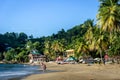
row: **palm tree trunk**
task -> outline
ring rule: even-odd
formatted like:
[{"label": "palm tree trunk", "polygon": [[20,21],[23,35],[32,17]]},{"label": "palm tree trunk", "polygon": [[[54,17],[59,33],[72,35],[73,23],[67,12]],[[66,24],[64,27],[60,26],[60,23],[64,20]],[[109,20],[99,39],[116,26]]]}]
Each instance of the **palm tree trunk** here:
[{"label": "palm tree trunk", "polygon": [[102,54],[102,50],[100,48],[100,52],[101,62],[103,64]]}]

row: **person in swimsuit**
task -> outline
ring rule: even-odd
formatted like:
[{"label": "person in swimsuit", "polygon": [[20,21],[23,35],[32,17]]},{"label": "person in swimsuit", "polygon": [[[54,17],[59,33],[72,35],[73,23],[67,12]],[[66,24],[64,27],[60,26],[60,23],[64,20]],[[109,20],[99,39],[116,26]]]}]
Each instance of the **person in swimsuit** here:
[{"label": "person in swimsuit", "polygon": [[46,70],[46,66],[42,61],[41,65],[41,69],[42,67],[43,72]]}]

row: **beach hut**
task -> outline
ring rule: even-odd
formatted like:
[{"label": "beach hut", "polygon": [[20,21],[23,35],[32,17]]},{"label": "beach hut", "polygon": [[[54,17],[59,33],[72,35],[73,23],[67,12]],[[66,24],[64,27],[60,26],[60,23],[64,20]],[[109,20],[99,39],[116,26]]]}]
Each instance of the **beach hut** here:
[{"label": "beach hut", "polygon": [[66,50],[66,53],[67,57],[74,56],[74,49],[69,49],[71,50]]},{"label": "beach hut", "polygon": [[29,62],[32,63],[37,63],[46,61],[46,56],[40,53],[36,50],[32,50],[28,56],[29,56]]}]

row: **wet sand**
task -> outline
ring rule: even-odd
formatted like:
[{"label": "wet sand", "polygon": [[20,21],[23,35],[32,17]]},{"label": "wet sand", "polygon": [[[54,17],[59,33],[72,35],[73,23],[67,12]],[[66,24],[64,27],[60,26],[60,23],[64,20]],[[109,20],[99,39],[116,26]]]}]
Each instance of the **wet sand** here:
[{"label": "wet sand", "polygon": [[67,64],[59,65],[55,63],[46,63],[47,67],[47,70],[52,70],[56,72],[53,72],[47,73],[47,71],[43,74],[37,74],[31,75],[21,80],[120,80],[120,65],[115,64],[113,65],[114,64],[101,65],[97,64],[93,64],[89,66],[86,64]]}]

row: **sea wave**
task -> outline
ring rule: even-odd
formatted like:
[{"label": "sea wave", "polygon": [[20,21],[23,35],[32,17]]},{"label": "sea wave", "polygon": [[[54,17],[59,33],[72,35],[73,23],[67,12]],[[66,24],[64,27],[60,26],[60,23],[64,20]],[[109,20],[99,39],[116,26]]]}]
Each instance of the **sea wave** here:
[{"label": "sea wave", "polygon": [[24,76],[32,74],[41,73],[41,71],[37,69],[39,69],[39,66],[35,66],[20,64],[0,64],[0,80],[9,80],[10,78],[14,78],[22,76]]},{"label": "sea wave", "polygon": [[26,75],[34,73],[34,72],[22,71],[11,72],[7,71],[9,72],[4,72],[0,73],[0,77],[7,76],[15,76],[22,75]]}]

